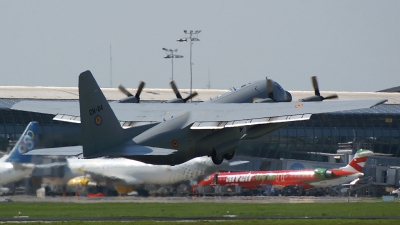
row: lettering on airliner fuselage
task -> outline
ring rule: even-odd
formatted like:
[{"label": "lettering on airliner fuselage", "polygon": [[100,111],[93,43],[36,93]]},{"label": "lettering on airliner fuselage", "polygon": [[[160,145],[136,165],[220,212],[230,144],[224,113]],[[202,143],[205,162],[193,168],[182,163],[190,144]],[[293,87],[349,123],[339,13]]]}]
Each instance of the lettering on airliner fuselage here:
[{"label": "lettering on airliner fuselage", "polygon": [[275,180],[276,176],[276,175],[273,174],[269,175],[255,175],[250,174],[246,175],[235,175],[227,176],[226,178],[226,182],[245,182],[258,181],[271,180]]}]

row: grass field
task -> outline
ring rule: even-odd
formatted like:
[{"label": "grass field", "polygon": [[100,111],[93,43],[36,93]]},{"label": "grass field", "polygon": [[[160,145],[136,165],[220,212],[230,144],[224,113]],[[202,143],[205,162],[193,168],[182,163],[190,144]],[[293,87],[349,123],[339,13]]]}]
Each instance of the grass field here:
[{"label": "grass field", "polygon": [[[226,215],[228,210],[230,215],[245,216],[303,216],[301,217],[324,216],[354,217],[363,216],[400,216],[400,203],[364,203],[360,202],[354,203],[298,203],[294,204],[280,203],[275,203],[271,204],[267,203],[91,203],[87,204],[81,203],[51,203],[43,202],[41,203],[13,202],[11,203],[0,203],[0,218],[11,218],[21,212],[21,215],[26,215],[31,218],[44,217],[129,217],[137,216],[144,217],[173,217],[178,219],[181,217],[218,217]],[[216,221],[212,221],[190,222],[190,224],[322,224],[400,224],[400,220],[387,220],[381,219],[377,220],[335,219],[323,220],[325,219],[299,220],[271,220]],[[96,222],[74,221],[67,224],[120,224],[123,222],[114,221]],[[143,221],[135,224],[154,224],[156,221]],[[162,224],[175,224],[178,222],[162,222]],[[63,225],[68,222],[62,222]]]},{"label": "grass field", "polygon": [[[400,220],[344,220],[338,219],[326,220],[320,219],[322,220],[252,220],[230,221],[203,221],[193,222],[191,221],[185,222],[178,221],[168,222],[146,221],[130,222],[106,221],[102,222],[78,221],[64,222],[53,222],[49,224],[54,225],[76,225],[74,224],[83,225],[100,225],[104,224],[111,225],[124,225],[132,223],[138,225],[151,225],[155,224],[168,225],[183,224],[198,225],[202,224],[211,225],[244,225],[248,224],[255,225],[262,225],[266,224],[271,225],[283,225],[281,224],[290,225],[359,225],[357,224],[366,225],[377,225],[375,224],[384,225],[396,225],[400,223]],[[50,223],[39,222],[35,222],[30,224],[39,225],[48,224]]]}]

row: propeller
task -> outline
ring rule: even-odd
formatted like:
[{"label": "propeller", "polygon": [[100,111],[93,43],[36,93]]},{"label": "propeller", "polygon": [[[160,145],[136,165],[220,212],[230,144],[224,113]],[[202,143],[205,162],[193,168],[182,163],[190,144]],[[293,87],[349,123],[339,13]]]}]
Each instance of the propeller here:
[{"label": "propeller", "polygon": [[128,97],[118,100],[119,103],[139,103],[140,101],[140,95],[145,85],[145,82],[141,81],[138,87],[136,94],[133,96],[122,84],[118,86],[118,89]]},{"label": "propeller", "polygon": [[274,96],[273,81],[271,79],[267,79],[267,83],[268,97],[274,101],[275,103],[276,99],[275,101]]},{"label": "propeller", "polygon": [[171,87],[173,90],[177,98],[167,101],[167,103],[185,103],[190,99],[191,99],[199,94],[196,92],[194,92],[185,98],[182,98],[182,97],[174,81],[171,81],[170,83]]},{"label": "propeller", "polygon": [[316,76],[313,76],[311,77],[314,90],[315,94],[314,96],[308,97],[303,99],[299,99],[299,101],[305,102],[316,101],[321,101],[329,99],[333,99],[338,98],[338,95],[336,94],[334,94],[326,96],[325,97],[320,95],[320,93]]},{"label": "propeller", "polygon": [[267,79],[266,81],[266,85],[268,92],[268,98],[262,99],[264,98],[253,98],[253,103],[267,103],[276,102],[275,98],[274,100],[273,81],[271,79]]}]

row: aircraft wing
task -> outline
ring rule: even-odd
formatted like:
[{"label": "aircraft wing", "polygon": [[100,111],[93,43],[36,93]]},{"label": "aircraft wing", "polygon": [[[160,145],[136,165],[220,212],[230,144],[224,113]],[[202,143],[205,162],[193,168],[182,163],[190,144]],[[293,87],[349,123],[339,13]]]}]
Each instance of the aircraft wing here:
[{"label": "aircraft wing", "polygon": [[[316,114],[339,111],[352,110],[372,107],[383,103],[388,100],[351,100],[347,101],[298,102],[260,103],[229,103],[201,104],[203,103],[181,104],[149,103],[131,104],[109,103],[122,125],[135,126],[134,124],[155,123],[171,120],[184,115],[190,114],[190,118],[185,125],[193,124],[190,129],[221,129],[227,127],[231,127],[272,123],[286,122],[309,119],[312,114]],[[36,101],[22,101],[12,106],[10,109],[50,114],[55,115],[54,120],[80,123],[80,112],[78,102]]]},{"label": "aircraft wing", "polygon": [[[128,151],[111,151],[106,155],[111,157],[116,156],[122,156],[120,155],[126,156],[149,155],[168,155],[172,154],[177,151],[176,150],[161,148],[145,146],[137,145],[133,147]],[[75,156],[83,154],[83,150],[82,146],[68,146],[70,147],[49,148],[32,150],[24,154],[27,155],[46,155],[67,156]]]}]

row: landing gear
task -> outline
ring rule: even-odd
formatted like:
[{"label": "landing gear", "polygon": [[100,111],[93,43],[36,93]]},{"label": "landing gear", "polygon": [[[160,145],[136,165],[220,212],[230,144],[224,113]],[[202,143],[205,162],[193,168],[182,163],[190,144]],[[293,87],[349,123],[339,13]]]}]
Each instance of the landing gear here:
[{"label": "landing gear", "polygon": [[232,151],[223,155],[223,159],[224,158],[227,160],[231,160],[234,156],[235,152],[233,149]]},{"label": "landing gear", "polygon": [[218,156],[216,153],[216,151],[213,151],[213,155],[212,153],[211,157],[214,164],[219,165],[223,162],[224,157],[221,155]]}]

